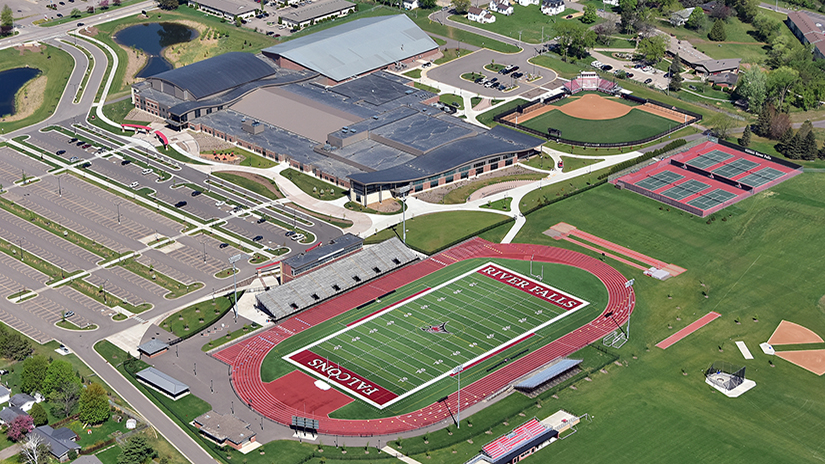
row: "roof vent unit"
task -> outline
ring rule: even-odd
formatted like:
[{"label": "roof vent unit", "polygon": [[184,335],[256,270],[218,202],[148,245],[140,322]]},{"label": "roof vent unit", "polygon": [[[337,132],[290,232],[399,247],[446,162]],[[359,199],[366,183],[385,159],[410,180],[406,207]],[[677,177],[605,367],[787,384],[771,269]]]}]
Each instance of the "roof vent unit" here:
[{"label": "roof vent unit", "polygon": [[415,92],[415,90],[411,89],[405,91],[405,94],[409,95]]},{"label": "roof vent unit", "polygon": [[248,121],[244,120],[242,123],[242,130],[253,135],[258,135],[264,131],[265,125],[257,121]]}]

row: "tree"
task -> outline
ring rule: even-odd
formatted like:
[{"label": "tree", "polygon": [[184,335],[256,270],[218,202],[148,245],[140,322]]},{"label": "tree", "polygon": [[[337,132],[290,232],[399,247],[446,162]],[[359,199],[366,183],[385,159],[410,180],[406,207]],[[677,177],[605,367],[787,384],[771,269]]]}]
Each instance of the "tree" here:
[{"label": "tree", "polygon": [[430,9],[434,8],[438,5],[437,4],[436,0],[419,0],[419,4],[422,9]]},{"label": "tree", "polygon": [[787,66],[782,66],[770,72],[768,76],[768,87],[774,100],[778,102],[777,107],[781,110],[788,90],[796,84],[799,77],[799,72],[792,68]]},{"label": "tree", "polygon": [[672,91],[679,91],[681,88],[683,77],[682,79],[681,73],[680,58],[678,52],[674,58],[669,68],[670,77],[669,88]]},{"label": "tree", "polygon": [[796,152],[792,148],[794,133],[791,127],[788,127],[786,131],[782,135],[779,140],[779,142],[775,145],[775,149],[787,157],[792,158]]},{"label": "tree", "polygon": [[122,453],[117,458],[117,464],[141,464],[149,458],[153,458],[158,454],[148,443],[147,438],[141,435],[135,435],[123,444],[121,446]]},{"label": "tree", "polygon": [[471,0],[452,0],[451,4],[454,8],[457,14],[465,14],[468,10],[471,5]]},{"label": "tree", "polygon": [[621,25],[623,32],[630,33],[635,33],[639,16],[637,0],[620,0],[619,5],[620,9]]},{"label": "tree", "polygon": [[48,367],[41,391],[45,395],[49,395],[60,388],[66,383],[72,382],[79,383],[79,380],[72,366],[69,362],[61,360],[55,360]]},{"label": "tree", "polygon": [[29,434],[21,445],[20,450],[22,460],[21,461],[27,464],[43,464],[49,462],[49,446],[40,434]]},{"label": "tree", "polygon": [[752,66],[742,74],[741,82],[737,87],[736,92],[744,99],[748,102],[748,110],[753,113],[758,113],[762,111],[766,99],[767,87],[767,75],[757,66]]},{"label": "tree", "polygon": [[591,24],[597,21],[598,17],[596,7],[592,5],[585,5],[582,18],[581,16],[581,22],[587,24]]},{"label": "tree", "polygon": [[9,35],[13,32],[13,14],[11,9],[8,5],[4,5],[1,13],[0,11],[0,35],[4,36]]},{"label": "tree", "polygon": [[791,128],[791,123],[790,118],[787,113],[776,112],[773,117],[771,121],[771,125],[769,133],[769,138],[776,140],[782,138]]},{"label": "tree", "polygon": [[104,10],[108,9],[109,7],[109,0],[101,0],[99,4],[99,7]]},{"label": "tree", "polygon": [[78,8],[73,8],[71,11],[70,15],[72,18],[76,18],[81,16],[82,13],[81,12]]},{"label": "tree", "polygon": [[595,45],[595,32],[583,25],[575,22],[567,21],[559,21],[553,26],[557,36],[557,41],[560,53],[563,61],[567,61],[568,56],[579,58],[583,57],[587,55],[587,50],[591,48]]},{"label": "tree", "polygon": [[760,13],[754,18],[753,25],[758,36],[765,42],[771,42],[781,30],[782,24],[779,20],[774,19],[764,14]]},{"label": "tree", "polygon": [[173,10],[177,9],[179,5],[179,1],[177,0],[158,0],[158,4],[159,8],[166,10]]},{"label": "tree", "polygon": [[594,27],[594,31],[596,35],[596,41],[608,47],[610,46],[612,40],[612,36],[617,33],[617,28],[615,23],[611,21],[607,21]]},{"label": "tree", "polygon": [[33,351],[32,345],[30,340],[13,331],[11,332],[7,331],[3,326],[0,326],[0,356],[18,361],[24,361]]},{"label": "tree", "polygon": [[697,30],[703,28],[705,23],[705,15],[703,9],[700,7],[695,7],[684,26],[690,29]]},{"label": "tree", "polygon": [[729,7],[721,3],[717,3],[715,8],[712,11],[710,15],[714,20],[720,19],[723,20],[727,20],[733,14],[733,10]]},{"label": "tree", "polygon": [[662,60],[666,52],[668,39],[665,35],[654,35],[656,36],[646,38],[641,40],[637,48],[637,53],[641,54],[648,63],[657,63]]},{"label": "tree", "polygon": [[735,8],[737,12],[738,16],[740,20],[747,23],[751,23],[759,12],[759,8],[760,0],[736,0],[735,4]]},{"label": "tree", "polygon": [[738,141],[740,146],[744,147],[748,147],[750,143],[751,139],[751,130],[750,125],[746,125],[742,136]]},{"label": "tree", "polygon": [[817,158],[817,144],[815,132],[809,131],[802,141],[801,146],[801,155],[803,159],[808,160],[813,160]]},{"label": "tree", "polygon": [[819,149],[818,154],[818,158],[821,159],[825,159],[825,144],[823,144],[823,147]]},{"label": "tree", "polygon": [[755,132],[759,135],[765,137],[769,137],[770,132],[773,118],[775,113],[775,111],[772,105],[768,104],[769,105],[764,105],[761,111],[755,128]]},{"label": "tree", "polygon": [[81,392],[82,388],[80,382],[69,382],[61,385],[51,392],[50,400],[53,404],[53,412],[55,415],[59,414],[67,417],[71,414],[78,402],[81,396]]},{"label": "tree", "polygon": [[725,113],[718,113],[712,116],[708,122],[709,126],[717,137],[721,139],[725,139],[730,135],[730,131],[734,124],[734,121],[732,117]]},{"label": "tree", "polygon": [[717,19],[708,35],[708,38],[713,41],[722,42],[726,40],[726,34],[723,20]]},{"label": "tree", "polygon": [[32,417],[28,415],[19,415],[8,426],[6,432],[9,439],[13,441],[19,441],[27,434],[33,430],[34,428]]},{"label": "tree", "polygon": [[21,390],[25,393],[42,392],[43,381],[45,378],[49,365],[49,361],[44,355],[37,355],[27,359],[23,363],[23,369],[21,375]]},{"label": "tree", "polygon": [[93,382],[83,391],[80,397],[80,420],[92,424],[99,424],[109,418],[109,406],[107,393],[100,384]]},{"label": "tree", "polygon": [[95,7],[90,5],[86,8],[86,12],[89,14],[94,14],[95,8]]},{"label": "tree", "polygon": [[121,0],[112,0],[112,4],[115,6],[121,6]]},{"label": "tree", "polygon": [[33,421],[33,424],[36,426],[46,425],[48,422],[48,416],[43,406],[39,403],[35,403],[29,412],[29,414]]}]

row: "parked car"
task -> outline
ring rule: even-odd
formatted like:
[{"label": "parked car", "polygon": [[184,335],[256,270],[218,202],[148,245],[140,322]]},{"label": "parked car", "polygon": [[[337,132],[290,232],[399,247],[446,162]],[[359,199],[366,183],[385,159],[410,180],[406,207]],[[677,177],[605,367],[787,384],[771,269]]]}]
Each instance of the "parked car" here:
[{"label": "parked car", "polygon": [[256,235],[252,240],[256,242],[261,241],[263,238],[263,236],[261,235]]},{"label": "parked car", "polygon": [[654,80],[651,78],[649,78],[644,81],[645,86],[646,85],[649,84]]},{"label": "parked car", "polygon": [[285,236],[289,237],[294,235],[297,233],[294,231],[290,230],[285,233]]},{"label": "parked car", "polygon": [[139,182],[135,181],[130,184],[129,187],[133,189],[137,188],[139,186]]},{"label": "parked car", "polygon": [[61,155],[65,154],[66,152],[66,150],[58,150],[57,152],[56,150],[56,155],[60,156]]},{"label": "parked car", "polygon": [[219,246],[220,250],[221,249],[225,248],[229,246],[228,243],[221,243]]},{"label": "parked car", "polygon": [[121,165],[127,165],[131,163],[131,160],[125,159],[121,161]]},{"label": "parked car", "polygon": [[604,71],[610,71],[614,68],[610,65],[603,65],[601,69]]},{"label": "parked car", "polygon": [[81,146],[85,144],[87,142],[80,140],[79,139],[76,143],[76,146]]},{"label": "parked car", "polygon": [[194,190],[191,192],[191,196],[194,197],[195,197],[201,194],[203,192],[198,190]]},{"label": "parked car", "polygon": [[142,175],[145,175],[150,174],[154,171],[150,168],[144,168],[142,171]]},{"label": "parked car", "polygon": [[256,222],[259,224],[266,222],[266,218],[264,217],[260,217]]},{"label": "parked car", "polygon": [[79,139],[75,138],[72,138],[67,142],[70,144],[74,143]]},{"label": "parked car", "polygon": [[71,311],[67,311],[64,313],[64,317],[67,318],[71,317],[75,315],[75,312],[70,310]]},{"label": "parked car", "polygon": [[225,205],[226,204],[225,201],[220,200],[222,201],[217,201],[215,204],[216,207],[220,207]]},{"label": "parked car", "polygon": [[183,207],[187,205],[187,202],[182,200],[178,202],[173,205],[177,208],[179,208]]},{"label": "parked car", "polygon": [[92,146],[90,145],[92,144],[85,143],[87,144],[82,145],[81,149],[87,149]]},{"label": "parked car", "polygon": [[69,159],[70,163],[71,163],[75,162],[79,160],[79,158],[75,156],[73,156]]}]

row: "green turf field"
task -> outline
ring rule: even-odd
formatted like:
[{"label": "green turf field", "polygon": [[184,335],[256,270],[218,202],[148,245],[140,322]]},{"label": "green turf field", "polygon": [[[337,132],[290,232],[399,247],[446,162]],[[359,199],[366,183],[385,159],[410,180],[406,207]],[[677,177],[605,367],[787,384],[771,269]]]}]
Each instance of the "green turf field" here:
[{"label": "green turf field", "polygon": [[589,120],[572,117],[557,110],[548,112],[535,118],[519,122],[523,126],[539,131],[546,132],[548,128],[558,129],[562,131],[561,137],[568,140],[598,143],[616,143],[636,141],[651,137],[666,131],[676,123],[667,119],[634,108],[626,115],[611,120]]},{"label": "green turf field", "polygon": [[[295,365],[281,358],[321,341],[318,345],[310,347],[313,352],[347,368],[398,394],[415,391],[381,410],[363,401],[355,401],[332,414],[338,418],[379,418],[415,410],[430,404],[455,388],[455,380],[448,375],[453,368],[497,348],[516,337],[542,325],[532,336],[465,370],[462,374],[462,383],[474,381],[489,375],[488,368],[523,350],[535,350],[593,319],[607,305],[607,291],[599,279],[584,270],[556,264],[543,264],[544,283],[590,304],[575,311],[565,312],[545,301],[487,277],[478,278],[475,269],[490,261],[524,275],[530,275],[529,261],[473,259],[457,263],[401,288],[389,298],[350,312],[298,334],[277,345],[267,356],[262,366],[261,380],[269,382],[295,369]],[[348,330],[347,325],[423,290],[435,287],[457,278],[444,287]],[[443,323],[451,334],[430,334],[420,328]],[[541,325],[563,312],[565,316],[550,324]],[[534,273],[541,274],[541,265],[535,264]],[[426,389],[414,391],[426,383]]]}]

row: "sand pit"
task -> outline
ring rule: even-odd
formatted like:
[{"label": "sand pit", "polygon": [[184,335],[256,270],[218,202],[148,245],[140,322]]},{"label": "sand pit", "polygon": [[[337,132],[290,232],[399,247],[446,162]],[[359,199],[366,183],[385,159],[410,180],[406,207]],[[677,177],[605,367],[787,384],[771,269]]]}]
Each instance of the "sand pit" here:
[{"label": "sand pit", "polygon": [[796,344],[819,343],[823,343],[823,339],[818,335],[809,329],[798,324],[784,320],[783,319],[768,341],[769,345],[783,345]]},{"label": "sand pit", "polygon": [[825,350],[804,350],[800,351],[775,352],[777,356],[800,367],[816,374],[820,376],[825,374]]},{"label": "sand pit", "polygon": [[619,102],[614,98],[606,98],[596,94],[586,94],[556,109],[569,116],[583,119],[596,120],[605,120],[614,119],[626,115],[634,108]]}]

